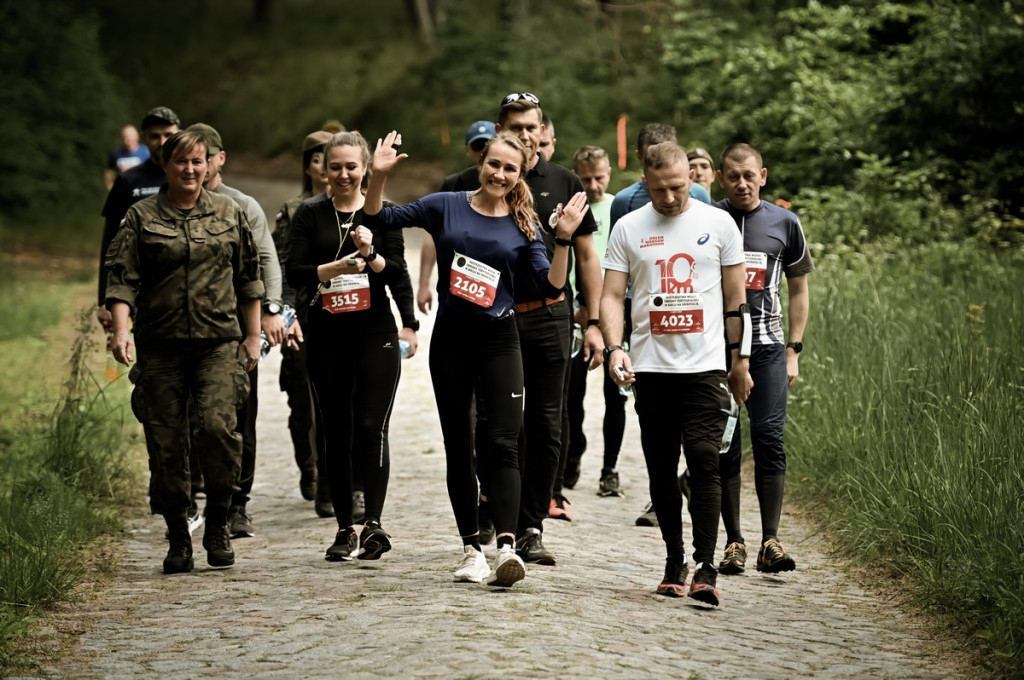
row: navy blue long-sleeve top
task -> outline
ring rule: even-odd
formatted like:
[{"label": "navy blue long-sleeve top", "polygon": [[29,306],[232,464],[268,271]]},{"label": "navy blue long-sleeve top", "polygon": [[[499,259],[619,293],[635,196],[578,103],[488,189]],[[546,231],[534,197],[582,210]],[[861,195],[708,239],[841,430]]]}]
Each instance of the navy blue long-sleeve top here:
[{"label": "navy blue long-sleeve top", "polygon": [[[472,192],[445,192],[432,194],[404,206],[384,207],[378,215],[365,215],[366,226],[381,228],[422,227],[432,236],[436,247],[438,268],[438,316],[450,314],[465,315],[486,315],[496,318],[504,318],[512,314],[516,266],[523,259],[530,265],[523,270],[530,272],[538,285],[551,297],[557,297],[562,291],[551,285],[547,277],[550,266],[544,244],[540,239],[529,241],[510,216],[494,217],[482,215],[472,208],[469,199]],[[499,271],[500,275],[493,304],[487,309],[450,293],[451,268],[456,253],[470,257]]]}]

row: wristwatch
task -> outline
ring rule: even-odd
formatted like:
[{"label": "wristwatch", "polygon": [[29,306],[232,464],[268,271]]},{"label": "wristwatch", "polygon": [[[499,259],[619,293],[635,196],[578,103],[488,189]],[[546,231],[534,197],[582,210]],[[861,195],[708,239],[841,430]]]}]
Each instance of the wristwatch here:
[{"label": "wristwatch", "polygon": [[801,340],[797,342],[791,342],[787,343],[786,348],[792,348],[796,354],[800,354],[803,348],[803,344]]},{"label": "wristwatch", "polygon": [[377,251],[375,245],[371,245],[369,253],[365,256],[359,255],[363,260],[368,263],[374,260],[377,256]]},{"label": "wristwatch", "polygon": [[282,310],[281,305],[275,302],[268,302],[263,304],[263,309],[266,314],[273,315],[280,314]]},{"label": "wristwatch", "polygon": [[610,346],[606,346],[604,350],[604,359],[606,362],[609,360],[610,356],[613,351],[620,350],[624,351],[623,345],[612,345]]}]

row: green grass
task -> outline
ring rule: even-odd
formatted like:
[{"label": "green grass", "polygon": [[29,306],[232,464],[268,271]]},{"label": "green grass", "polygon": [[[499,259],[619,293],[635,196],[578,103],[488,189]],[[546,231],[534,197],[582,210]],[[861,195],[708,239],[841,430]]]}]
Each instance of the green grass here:
[{"label": "green grass", "polygon": [[1024,329],[1024,302],[1015,283],[1024,271],[1019,252],[998,257],[965,247],[942,244],[901,252],[899,248],[871,247],[866,254],[821,257],[812,285],[812,314],[807,335],[809,350],[801,359],[802,384],[792,392],[787,442],[794,478],[805,480],[799,491],[827,504],[832,533],[859,558],[912,577],[921,601],[972,627],[991,647],[998,665],[1015,674],[1024,672],[1024,467],[1024,364],[1020,352]]},{"label": "green grass", "polygon": [[[89,565],[87,545],[119,528],[118,507],[125,504],[137,486],[138,472],[127,454],[136,437],[126,426],[128,391],[119,383],[100,385],[93,367],[102,350],[91,308],[80,313],[74,333],[56,322],[66,318],[71,296],[81,296],[82,284],[32,282],[16,284],[22,295],[4,296],[0,312],[21,321],[13,336],[0,341],[0,353],[8,359],[9,379],[0,389],[0,515],[4,519],[0,526],[0,669],[17,662],[14,651],[17,638],[24,633],[38,609],[66,597]],[[52,296],[54,286],[65,296]]]}]

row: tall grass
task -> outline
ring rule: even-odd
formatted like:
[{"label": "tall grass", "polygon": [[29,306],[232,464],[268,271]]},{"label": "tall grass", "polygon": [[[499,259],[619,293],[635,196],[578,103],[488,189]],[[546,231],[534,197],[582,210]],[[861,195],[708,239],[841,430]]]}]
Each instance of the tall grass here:
[{"label": "tall grass", "polygon": [[11,662],[11,643],[22,633],[34,610],[66,596],[83,572],[89,559],[82,549],[91,541],[118,528],[117,504],[124,504],[137,477],[127,455],[130,441],[125,435],[126,390],[101,388],[87,362],[99,352],[91,309],[79,315],[78,331],[71,348],[65,381],[48,419],[25,418],[21,423],[4,426],[0,432],[0,533],[0,667]]},{"label": "tall grass", "polygon": [[870,248],[867,253],[822,258],[813,279],[811,317],[801,372],[804,382],[792,393],[788,447],[795,477],[807,480],[801,491],[826,502],[834,535],[860,557],[913,577],[921,599],[972,626],[990,645],[1002,668],[1024,675],[1024,429],[1024,360],[1020,354],[1024,331],[1024,302],[1016,284],[1024,270],[1020,255],[998,257],[937,244],[900,253],[898,249]]}]

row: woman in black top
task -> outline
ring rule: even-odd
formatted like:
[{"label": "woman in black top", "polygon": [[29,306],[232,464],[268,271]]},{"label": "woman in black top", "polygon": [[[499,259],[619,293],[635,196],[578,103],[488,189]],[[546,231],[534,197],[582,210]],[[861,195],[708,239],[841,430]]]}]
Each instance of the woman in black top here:
[{"label": "woman in black top", "polygon": [[[400,373],[399,337],[409,342],[413,353],[417,345],[412,288],[404,258],[404,242],[400,231],[373,234],[356,228],[363,223],[363,193],[368,177],[370,151],[359,132],[339,132],[324,146],[329,180],[329,192],[302,202],[293,219],[286,272],[289,285],[298,290],[308,289],[313,297],[299,302],[309,305],[306,328],[307,366],[313,390],[318,446],[323,451],[330,492],[339,528],[333,545],[326,551],[327,560],[377,559],[392,546],[380,523],[389,477],[388,426]],[[352,501],[352,464],[361,465],[365,479],[365,521],[360,535],[354,527]],[[385,287],[389,287],[399,305],[403,327],[398,333]]]}]

